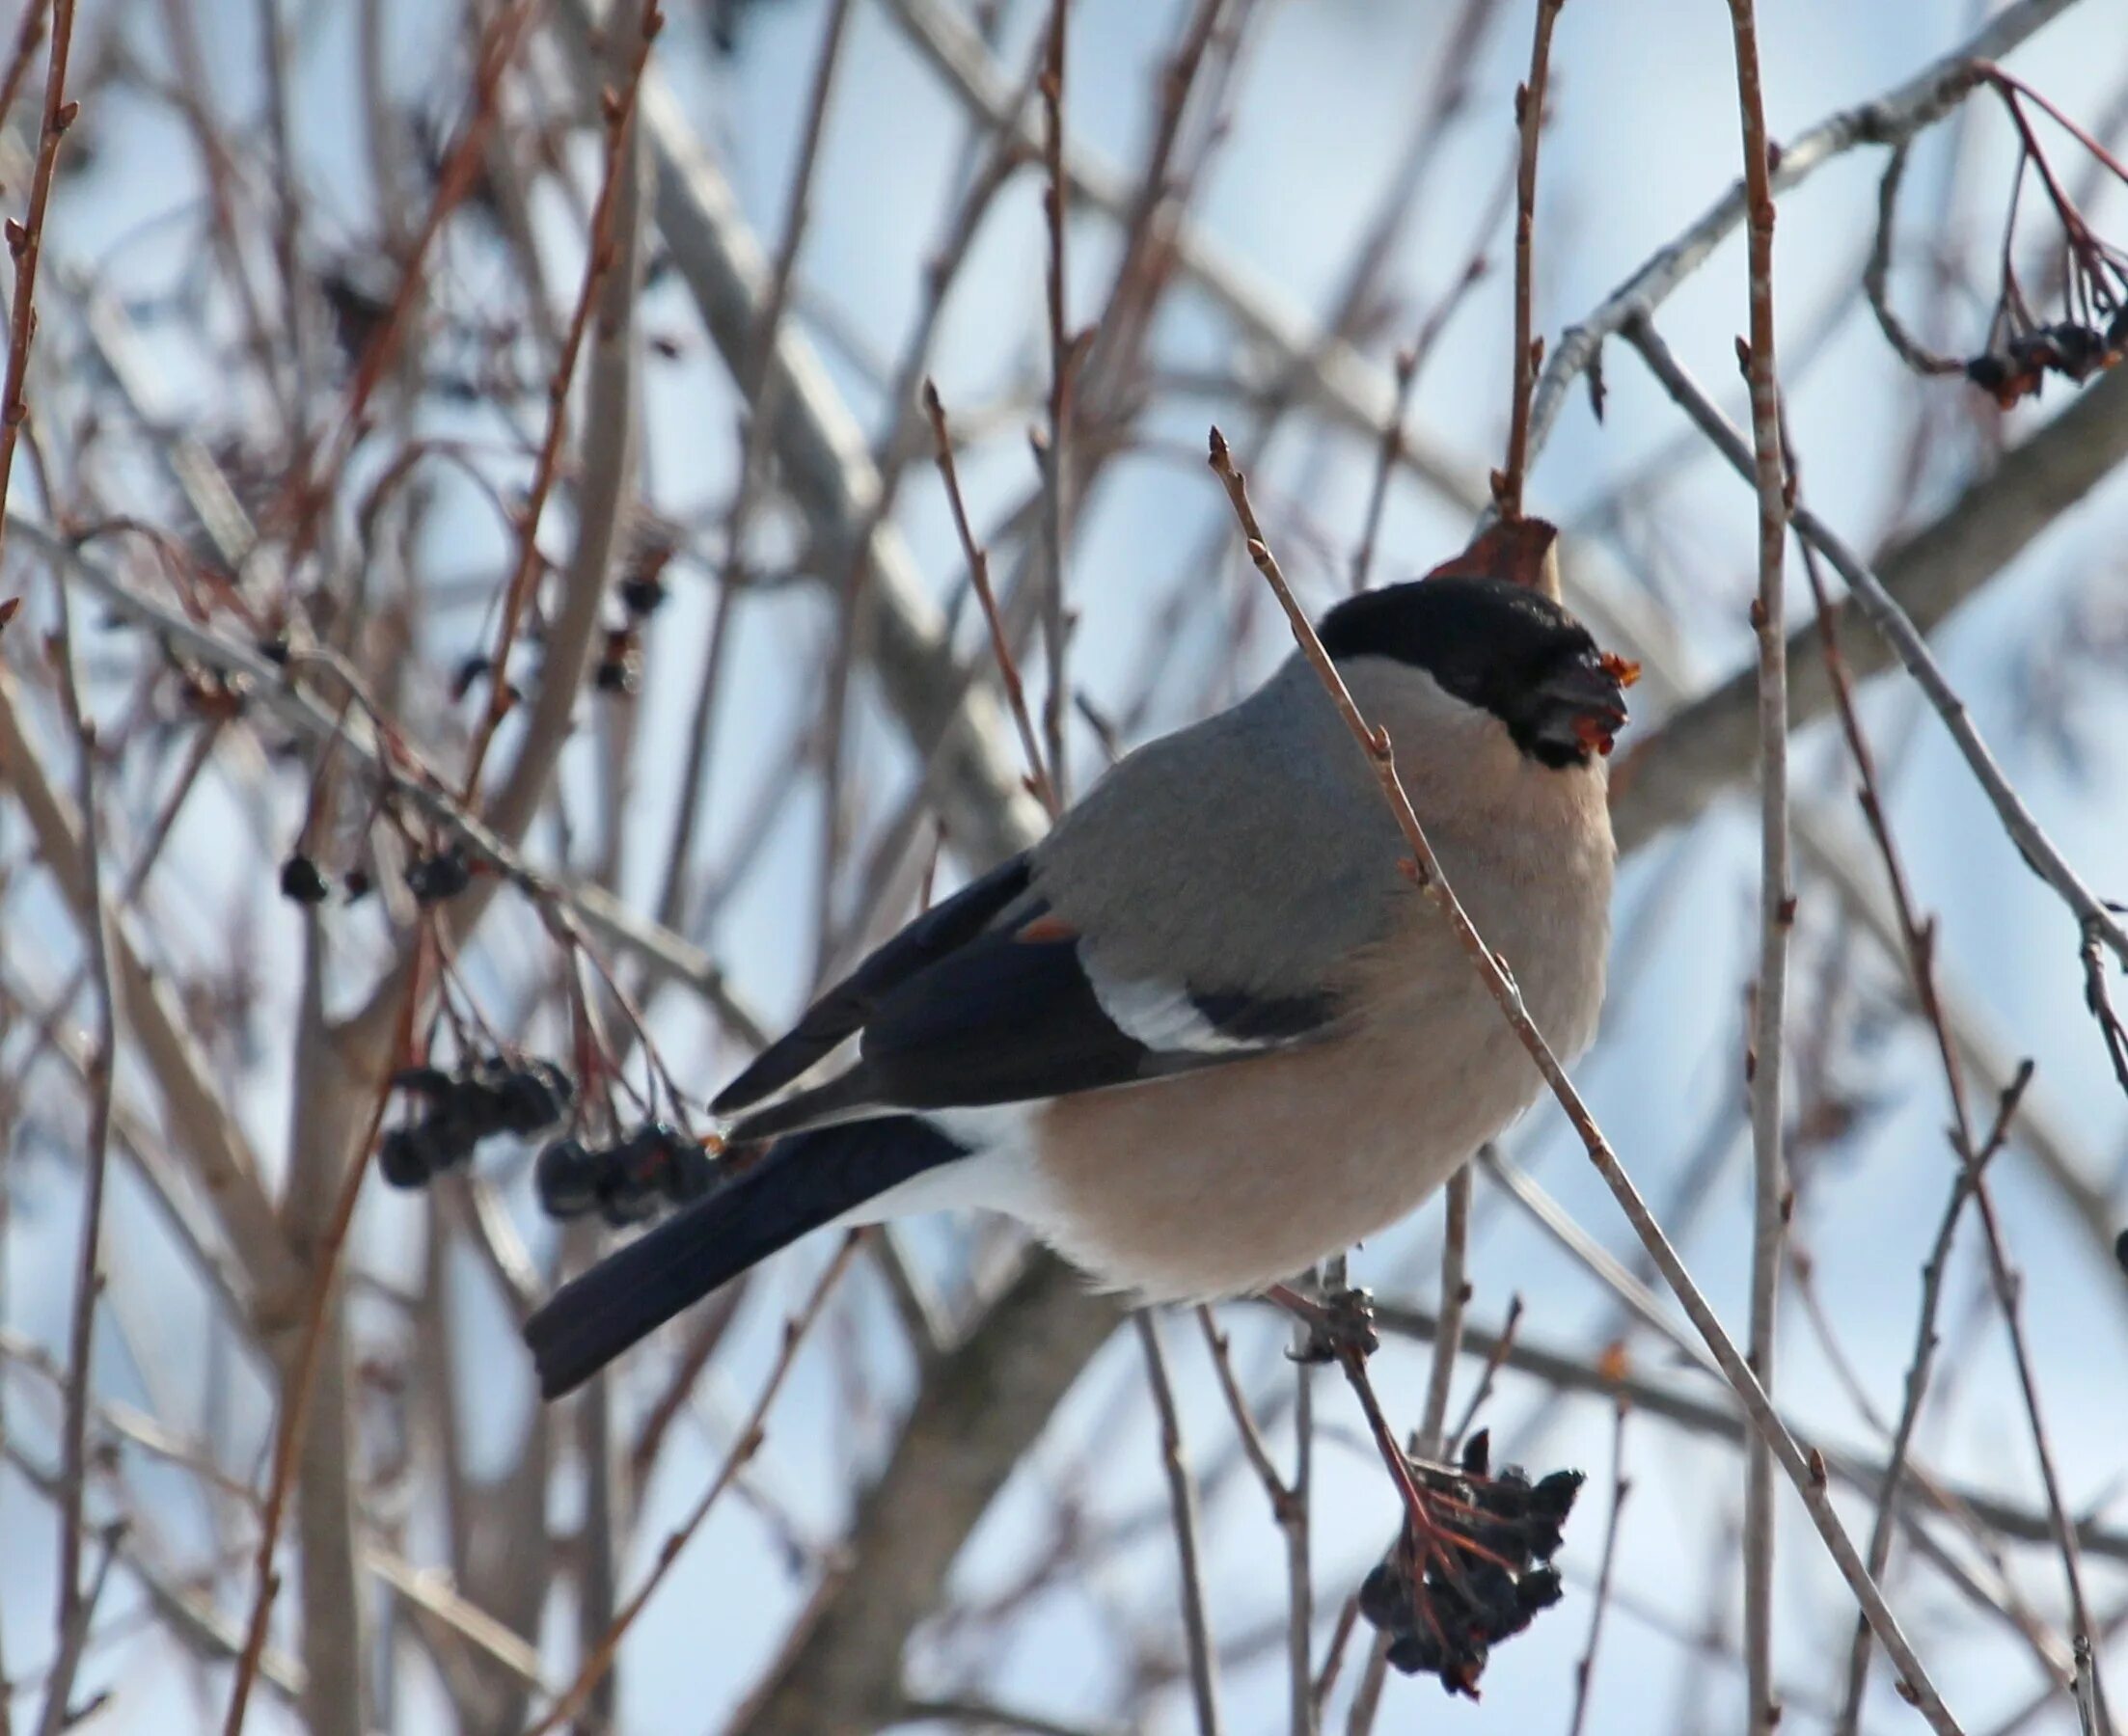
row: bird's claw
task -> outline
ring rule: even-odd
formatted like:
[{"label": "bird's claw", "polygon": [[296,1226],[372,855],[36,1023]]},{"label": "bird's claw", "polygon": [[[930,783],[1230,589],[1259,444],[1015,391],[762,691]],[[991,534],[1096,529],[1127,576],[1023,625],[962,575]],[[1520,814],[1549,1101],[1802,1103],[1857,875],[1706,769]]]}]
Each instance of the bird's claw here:
[{"label": "bird's claw", "polygon": [[1319,1366],[1352,1359],[1365,1360],[1380,1346],[1374,1321],[1371,1293],[1362,1287],[1347,1287],[1330,1290],[1319,1299],[1306,1297],[1282,1286],[1277,1298],[1299,1317],[1308,1330],[1304,1342],[1289,1353],[1293,1361]]}]

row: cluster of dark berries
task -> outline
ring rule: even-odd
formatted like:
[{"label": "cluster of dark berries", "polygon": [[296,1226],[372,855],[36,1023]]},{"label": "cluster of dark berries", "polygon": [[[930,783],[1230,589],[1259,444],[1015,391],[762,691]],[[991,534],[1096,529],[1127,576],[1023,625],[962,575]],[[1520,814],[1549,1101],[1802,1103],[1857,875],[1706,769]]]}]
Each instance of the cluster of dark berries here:
[{"label": "cluster of dark berries", "polygon": [[636,624],[632,619],[628,625],[606,629],[602,653],[594,668],[593,681],[598,691],[631,696],[641,690],[643,668],[643,653]]},{"label": "cluster of dark berries", "polygon": [[422,1186],[438,1173],[465,1162],[481,1140],[496,1133],[532,1134],[556,1124],[566,1112],[574,1097],[574,1084],[558,1066],[542,1059],[516,1064],[501,1056],[487,1056],[449,1071],[427,1066],[405,1069],[394,1075],[393,1086],[422,1100],[426,1110],[419,1121],[387,1130],[380,1146],[379,1166],[388,1184],[404,1189]]},{"label": "cluster of dark berries", "polygon": [[[1488,1476],[1489,1436],[1485,1430],[1472,1437],[1462,1456],[1460,1476],[1415,1465],[1414,1476],[1430,1490],[1438,1532],[1430,1539],[1406,1534],[1366,1577],[1359,1591],[1359,1611],[1390,1639],[1387,1661],[1405,1674],[1436,1674],[1446,1691],[1473,1697],[1492,1646],[1519,1632],[1562,1596],[1561,1577],[1549,1564],[1584,1478],[1579,1472],[1557,1471],[1534,1482],[1516,1466]],[[1415,1568],[1415,1547],[1426,1554],[1423,1573]]]},{"label": "cluster of dark berries", "polygon": [[669,1124],[650,1121],[606,1148],[591,1147],[575,1138],[562,1138],[541,1150],[533,1175],[541,1207],[550,1216],[568,1220],[597,1210],[611,1226],[621,1227],[648,1220],[662,1204],[683,1205],[704,1196],[716,1178],[713,1164],[699,1143]]},{"label": "cluster of dark berries", "polygon": [[[445,901],[464,891],[471,882],[471,865],[462,848],[455,847],[416,860],[407,869],[404,882],[418,903],[425,906]],[[303,906],[318,906],[327,900],[331,885],[312,857],[298,850],[283,862],[279,876],[279,890],[284,897]],[[371,890],[368,872],[357,866],[344,876],[342,883],[349,903],[358,900]]]},{"label": "cluster of dark berries", "polygon": [[1990,349],[1965,363],[1965,377],[1994,397],[2002,408],[2010,408],[2027,396],[2038,396],[2047,374],[2054,373],[2079,384],[2128,357],[2128,305],[2115,309],[2106,329],[2068,321],[2036,327],[2000,339]]}]

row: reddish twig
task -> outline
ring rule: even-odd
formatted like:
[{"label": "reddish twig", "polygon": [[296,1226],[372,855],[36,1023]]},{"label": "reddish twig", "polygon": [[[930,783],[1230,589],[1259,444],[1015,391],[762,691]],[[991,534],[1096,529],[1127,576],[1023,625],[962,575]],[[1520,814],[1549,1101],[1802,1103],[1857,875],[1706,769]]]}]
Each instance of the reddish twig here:
[{"label": "reddish twig", "polygon": [[[1395,388],[1392,411],[1383,425],[1359,544],[1353,559],[1352,588],[1355,592],[1366,588],[1390,479],[1403,454],[1405,420],[1417,377],[1452,317],[1487,269],[1483,250],[1474,250],[1457,280],[1422,322],[1410,346],[1398,354],[1394,366]],[[1495,217],[1488,209],[1479,234],[1489,234]]]},{"label": "reddish twig", "polygon": [[1899,358],[1916,372],[1935,377],[1961,374],[1966,366],[1962,361],[1932,350],[1909,331],[1890,305],[1889,277],[1892,260],[1894,230],[1898,195],[1910,154],[1910,142],[1903,140],[1893,148],[1879,185],[1877,220],[1871,251],[1862,277],[1866,297],[1882,333]]},{"label": "reddish twig", "polygon": [[364,347],[317,467],[294,469],[268,519],[292,511],[294,517],[286,561],[291,574],[307,556],[335,480],[363,430],[366,408],[396,354],[399,338],[424,281],[426,259],[450,215],[468,195],[482,173],[482,154],[496,115],[502,79],[527,37],[540,0],[517,0],[506,10],[496,14],[486,30],[476,64],[472,110],[463,132],[438,173],[436,190],[423,223],[414,239],[390,308]]},{"label": "reddish twig", "polygon": [[[273,1559],[309,1418],[329,1308],[341,1253],[391,1096],[389,1069],[377,1091],[361,1143],[349,1159],[324,1237],[313,1254],[314,1268],[293,1358],[285,1367],[279,1418],[254,1565],[255,1589],[223,1729],[224,1736],[240,1736],[263,1650],[270,1613],[281,1584]],[[390,1055],[396,1058],[410,1053],[423,979],[425,948],[418,948],[412,967],[405,972],[405,989]]]},{"label": "reddish twig", "polygon": [[[5,552],[6,509],[15,448],[29,410],[24,394],[31,343],[36,329],[35,295],[44,228],[61,140],[78,113],[79,103],[66,98],[65,90],[74,17],[74,0],[54,0],[42,116],[27,210],[23,222],[6,221],[6,242],[15,263],[6,376],[0,388],[0,552]],[[27,49],[30,40],[26,24],[19,47]]]},{"label": "reddish twig", "polygon": [[1493,498],[1502,518],[1511,522],[1521,518],[1530,437],[1532,400],[1537,370],[1541,364],[1542,342],[1533,332],[1534,283],[1532,256],[1539,151],[1548,79],[1549,49],[1553,27],[1565,0],[1537,0],[1529,75],[1515,93],[1515,113],[1520,141],[1516,185],[1514,327],[1510,429],[1505,467],[1491,478]]},{"label": "reddish twig", "polygon": [[1517,1332],[1524,1310],[1520,1294],[1512,1294],[1501,1330],[1488,1350],[1479,1378],[1457,1427],[1443,1444],[1443,1456],[1453,1460],[1458,1456],[1494,1385],[1498,1372],[1514,1350]]},{"label": "reddish twig", "polygon": [[644,67],[664,21],[659,0],[643,0],[637,37],[621,89],[601,92],[601,114],[607,136],[602,179],[590,218],[587,251],[579,295],[548,390],[548,419],[530,491],[521,514],[517,558],[508,583],[488,678],[489,700],[476,730],[463,783],[463,800],[470,808],[476,801],[480,772],[495,732],[509,708],[508,662],[539,568],[537,533],[542,513],[558,474],[571,385],[602,283],[614,261],[614,216],[617,190],[628,157],[626,147]]},{"label": "reddish twig", "polygon": [[14,46],[4,76],[0,76],[0,125],[4,125],[24,82],[37,47],[43,38],[50,0],[30,0],[21,16]]},{"label": "reddish twig", "polygon": [[922,387],[923,403],[932,426],[937,460],[969,572],[990,634],[993,652],[1028,767],[1028,786],[1053,821],[1062,810],[1056,781],[1044,767],[1043,755],[1026,704],[1023,686],[992,585],[987,552],[976,542],[961,492],[946,418],[935,382],[927,378]]},{"label": "reddish twig", "polygon": [[1048,179],[1044,197],[1049,241],[1047,305],[1050,368],[1046,435],[1036,443],[1043,483],[1043,532],[1049,583],[1042,595],[1048,692],[1044,708],[1044,742],[1051,790],[1061,801],[1069,789],[1063,730],[1068,698],[1066,666],[1068,619],[1064,601],[1073,379],[1080,349],[1067,326],[1067,226],[1063,108],[1069,0],[1051,0],[1045,63],[1038,84],[1044,118],[1044,159]]}]

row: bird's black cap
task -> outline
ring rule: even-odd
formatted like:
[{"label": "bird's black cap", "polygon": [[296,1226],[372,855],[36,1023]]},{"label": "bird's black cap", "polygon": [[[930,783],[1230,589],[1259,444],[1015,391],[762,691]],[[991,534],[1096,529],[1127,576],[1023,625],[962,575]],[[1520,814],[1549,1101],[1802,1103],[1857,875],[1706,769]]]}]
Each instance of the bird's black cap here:
[{"label": "bird's black cap", "polygon": [[1498,716],[1523,751],[1554,767],[1586,764],[1591,751],[1608,751],[1608,734],[1625,720],[1621,665],[1603,658],[1586,629],[1560,605],[1536,589],[1495,578],[1445,575],[1363,592],[1337,605],[1323,618],[1318,635],[1334,660],[1382,656],[1425,670],[1447,693]]}]

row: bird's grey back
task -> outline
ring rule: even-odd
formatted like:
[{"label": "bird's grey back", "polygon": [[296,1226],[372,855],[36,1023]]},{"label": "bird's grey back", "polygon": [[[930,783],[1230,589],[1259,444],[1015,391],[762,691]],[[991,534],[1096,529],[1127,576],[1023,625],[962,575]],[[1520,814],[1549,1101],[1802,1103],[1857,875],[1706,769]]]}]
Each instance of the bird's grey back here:
[{"label": "bird's grey back", "polygon": [[[1110,770],[1034,853],[1034,887],[1058,916],[1086,934],[1094,962],[1116,977],[1182,977],[1192,985],[1303,993],[1321,986],[1325,964],[1384,937],[1391,926],[1393,902],[1409,886],[1398,869],[1402,841],[1369,769],[1312,669],[1295,656],[1255,693],[1230,710],[1138,748]],[[1249,924],[1246,937],[1233,932],[1237,920]]]}]

